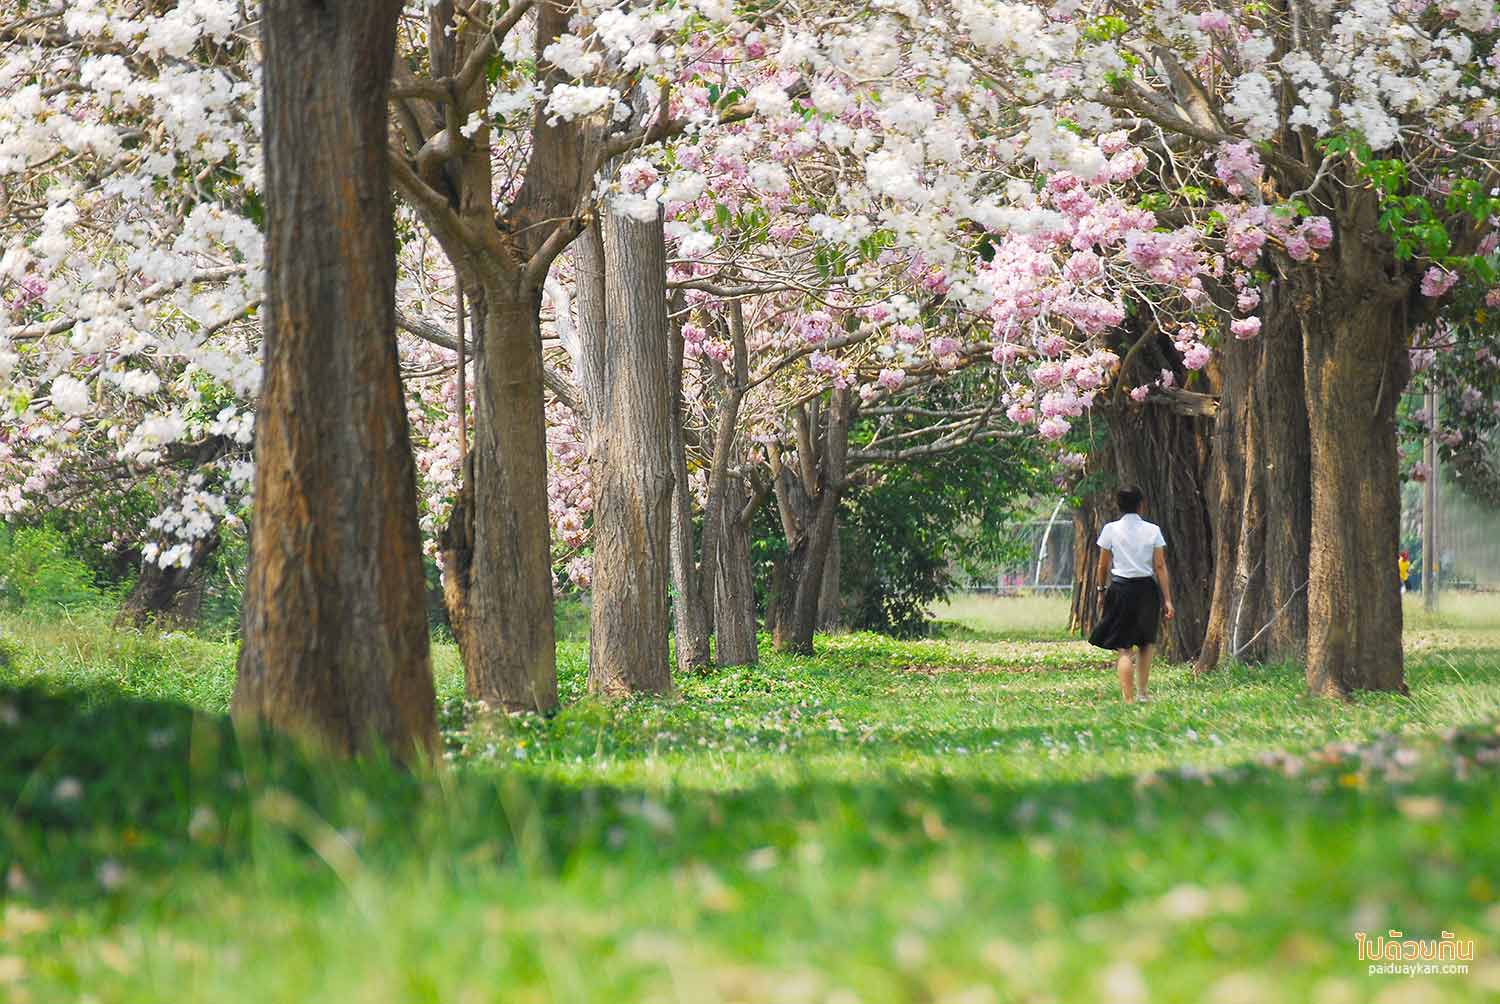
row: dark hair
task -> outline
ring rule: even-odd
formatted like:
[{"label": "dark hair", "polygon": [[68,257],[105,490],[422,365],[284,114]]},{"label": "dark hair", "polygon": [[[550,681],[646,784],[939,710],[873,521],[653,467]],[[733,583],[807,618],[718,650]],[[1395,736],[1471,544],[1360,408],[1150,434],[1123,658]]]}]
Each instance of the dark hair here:
[{"label": "dark hair", "polygon": [[1137,513],[1143,498],[1141,491],[1134,487],[1126,487],[1119,490],[1117,494],[1117,501],[1118,507],[1122,514],[1131,513]]}]

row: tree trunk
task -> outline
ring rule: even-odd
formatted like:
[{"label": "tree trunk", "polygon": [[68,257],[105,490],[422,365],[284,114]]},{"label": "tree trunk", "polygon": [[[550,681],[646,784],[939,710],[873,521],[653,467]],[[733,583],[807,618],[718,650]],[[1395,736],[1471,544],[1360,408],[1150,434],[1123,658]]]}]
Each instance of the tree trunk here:
[{"label": "tree trunk", "polygon": [[468,697],[504,711],[549,711],[558,705],[547,485],[540,323],[540,290],[525,290],[519,299],[513,286],[490,280],[471,294],[476,332],[474,429],[464,485],[443,535],[445,593],[450,621],[464,662]]},{"label": "tree trunk", "polygon": [[383,746],[399,758],[431,756],[436,750],[435,701],[429,654],[413,463],[394,334],[395,250],[387,160],[387,93],[400,3],[395,0],[274,0],[263,7],[265,156],[267,183],[267,265],[263,385],[257,410],[255,502],[234,715],[306,736],[343,755]]},{"label": "tree trunk", "polygon": [[836,517],[826,560],[818,601],[817,630],[824,633],[832,633],[840,629],[842,621],[840,578],[842,549]]},{"label": "tree trunk", "polygon": [[1308,564],[1310,531],[1310,457],[1303,380],[1302,341],[1298,318],[1301,312],[1284,280],[1272,283],[1264,290],[1262,332],[1256,339],[1230,342],[1222,352],[1223,391],[1214,440],[1214,485],[1211,491],[1216,571],[1207,631],[1194,671],[1207,672],[1227,658],[1248,661],[1301,661],[1306,653]]},{"label": "tree trunk", "polygon": [[748,665],[758,662],[758,642],[756,630],[756,602],[750,548],[751,499],[741,478],[732,476],[728,481],[723,506],[720,511],[719,559],[716,566],[717,578],[714,594],[714,636],[716,662],[722,666]]},{"label": "tree trunk", "polygon": [[799,443],[799,471],[779,470],[775,487],[787,537],[787,551],[779,570],[773,640],[776,651],[811,654],[823,577],[835,532],[837,511],[847,470],[848,426],[853,413],[846,390],[835,388],[825,408],[826,428],[820,438],[809,429]]},{"label": "tree trunk", "polygon": [[217,549],[221,541],[216,529],[193,542],[187,567],[175,566],[163,568],[155,561],[142,561],[136,582],[121,608],[119,620],[139,626],[152,622],[160,624],[190,624],[196,620],[206,586],[208,560]]},{"label": "tree trunk", "polygon": [[1095,471],[1106,489],[1084,496],[1074,514],[1074,582],[1071,599],[1069,630],[1087,637],[1101,616],[1104,591],[1097,583],[1097,566],[1099,551],[1096,542],[1103,526],[1117,517],[1117,505],[1113,494],[1119,479],[1114,469],[1114,454],[1110,449],[1099,451],[1100,468]]},{"label": "tree trunk", "polygon": [[[589,690],[605,696],[670,692],[668,593],[673,476],[669,444],[672,405],[665,278],[665,248],[661,218],[645,223],[609,212],[581,238],[580,256],[593,284],[602,258],[605,324],[585,323],[582,327],[587,382],[584,391],[590,415],[590,466],[594,489],[594,566],[591,611]],[[599,313],[592,301],[586,306],[580,289],[580,316],[591,317]]]},{"label": "tree trunk", "polygon": [[1403,302],[1369,288],[1369,279],[1382,276],[1378,259],[1351,245],[1360,239],[1361,231],[1345,226],[1341,258],[1342,296],[1318,295],[1302,307],[1304,361],[1311,443],[1311,541],[1308,594],[1307,682],[1311,693],[1341,697],[1355,690],[1392,690],[1404,693],[1401,601],[1393,560],[1399,548],[1400,497],[1395,415],[1397,403],[1409,377],[1408,329]]},{"label": "tree trunk", "polygon": [[680,323],[672,323],[669,330],[670,340],[671,407],[668,443],[673,471],[670,536],[674,594],[672,610],[676,644],[676,663],[680,672],[703,672],[710,664],[710,611],[701,584],[693,510],[693,502],[686,459],[683,388],[684,344]]}]

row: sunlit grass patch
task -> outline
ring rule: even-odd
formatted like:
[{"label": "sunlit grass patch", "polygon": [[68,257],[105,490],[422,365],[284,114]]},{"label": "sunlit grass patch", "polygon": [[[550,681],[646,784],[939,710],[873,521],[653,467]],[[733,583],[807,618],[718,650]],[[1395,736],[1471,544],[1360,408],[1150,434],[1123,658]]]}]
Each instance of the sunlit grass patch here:
[{"label": "sunlit grass patch", "polygon": [[940,625],[951,637],[981,640],[1010,639],[1066,639],[1070,600],[1067,592],[1051,591],[1010,596],[999,596],[987,594],[954,594],[945,603],[935,604],[933,612]]}]

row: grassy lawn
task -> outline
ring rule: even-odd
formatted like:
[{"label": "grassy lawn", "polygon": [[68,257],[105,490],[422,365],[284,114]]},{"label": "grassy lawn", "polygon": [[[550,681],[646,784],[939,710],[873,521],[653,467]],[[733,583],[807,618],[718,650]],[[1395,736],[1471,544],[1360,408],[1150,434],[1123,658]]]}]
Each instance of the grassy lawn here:
[{"label": "grassy lawn", "polygon": [[[785,1004],[1072,1002],[1401,1002],[1494,1001],[1500,982],[1500,596],[1447,597],[1436,618],[1407,606],[1408,697],[1362,695],[1345,705],[1304,698],[1297,667],[1239,667],[1196,681],[1181,666],[1160,667],[1149,706],[1121,707],[1107,656],[1065,635],[1063,600],[960,598],[942,611],[938,639],[903,643],[864,634],[819,638],[819,655],[680,681],[681,698],[603,705],[582,697],[587,645],[574,637],[559,648],[565,709],[554,717],[471,721],[453,648],[435,648],[448,768],[425,774],[317,762],[280,743],[234,736],[223,716],[232,684],[234,646],[169,634],[112,631],[105,620],[0,620],[0,1002],[623,1002]],[[1448,931],[1477,945],[1468,975],[1370,976],[1353,937],[1393,930],[1424,940]]]}]

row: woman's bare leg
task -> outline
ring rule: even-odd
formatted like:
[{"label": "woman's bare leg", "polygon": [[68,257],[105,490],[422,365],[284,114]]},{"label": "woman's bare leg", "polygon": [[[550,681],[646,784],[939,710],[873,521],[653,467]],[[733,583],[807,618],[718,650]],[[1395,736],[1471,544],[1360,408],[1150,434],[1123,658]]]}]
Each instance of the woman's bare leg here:
[{"label": "woman's bare leg", "polygon": [[1148,682],[1150,669],[1154,653],[1155,645],[1144,645],[1139,647],[1139,656],[1135,666],[1135,688],[1140,699],[1145,700],[1148,695]]},{"label": "woman's bare leg", "polygon": [[1117,669],[1124,703],[1130,703],[1134,701],[1135,690],[1134,685],[1134,672],[1136,660],[1130,648],[1118,650]]}]

